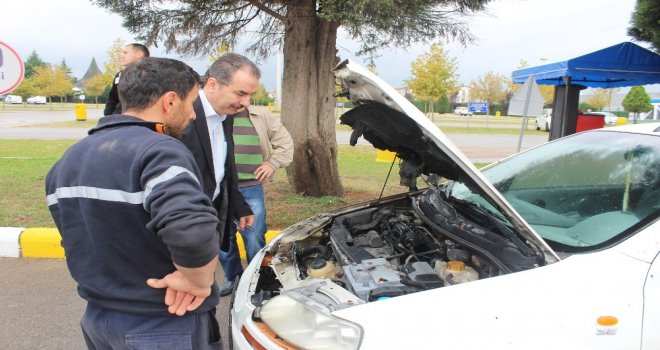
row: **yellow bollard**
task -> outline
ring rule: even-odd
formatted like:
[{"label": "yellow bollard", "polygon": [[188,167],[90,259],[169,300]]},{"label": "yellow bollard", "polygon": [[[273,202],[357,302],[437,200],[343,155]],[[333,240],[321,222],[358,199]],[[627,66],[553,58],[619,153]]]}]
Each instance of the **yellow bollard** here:
[{"label": "yellow bollard", "polygon": [[496,111],[496,115],[495,113],[496,118],[500,118],[501,116],[501,112],[500,111]]},{"label": "yellow bollard", "polygon": [[396,155],[396,153],[394,152],[382,150],[377,150],[377,156],[376,161],[379,162],[386,162],[391,163]]},{"label": "yellow bollard", "polygon": [[627,118],[625,117],[619,117],[618,116],[616,125],[626,125],[627,123]]},{"label": "yellow bollard", "polygon": [[76,104],[75,107],[75,112],[76,120],[79,121],[86,121],[87,119],[86,105],[81,103],[82,104]]}]

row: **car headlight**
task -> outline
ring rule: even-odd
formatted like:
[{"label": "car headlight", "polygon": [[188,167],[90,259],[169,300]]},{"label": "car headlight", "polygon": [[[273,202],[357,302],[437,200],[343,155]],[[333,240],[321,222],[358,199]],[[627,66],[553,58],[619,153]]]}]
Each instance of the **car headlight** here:
[{"label": "car headlight", "polygon": [[294,345],[302,348],[325,349],[358,349],[361,342],[363,331],[360,326],[352,322],[338,318],[322,310],[323,306],[297,293],[287,293],[273,298],[260,306],[257,316],[273,331],[279,336]]}]

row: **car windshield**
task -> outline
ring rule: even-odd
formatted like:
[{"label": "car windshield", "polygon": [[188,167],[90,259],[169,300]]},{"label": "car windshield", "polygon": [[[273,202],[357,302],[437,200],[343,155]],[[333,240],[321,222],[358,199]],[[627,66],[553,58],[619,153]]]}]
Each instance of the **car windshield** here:
[{"label": "car windshield", "polygon": [[[564,138],[520,154],[483,170],[484,174],[520,214],[542,237],[556,248],[573,248],[596,247],[618,238],[625,237],[630,228],[641,222],[651,220],[660,214],[660,138],[648,135],[614,132],[591,132]],[[454,184],[450,189],[451,196],[477,203],[495,210],[491,205],[461,184]]]}]

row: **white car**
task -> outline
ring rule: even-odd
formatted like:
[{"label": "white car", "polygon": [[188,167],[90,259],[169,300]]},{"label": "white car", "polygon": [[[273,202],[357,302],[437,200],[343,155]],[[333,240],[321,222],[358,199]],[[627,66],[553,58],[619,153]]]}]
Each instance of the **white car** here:
[{"label": "white car", "polygon": [[545,131],[550,131],[551,122],[552,116],[552,109],[544,109],[542,115],[537,117],[535,122],[535,126],[536,130],[540,130],[542,129]]},{"label": "white car", "polygon": [[19,104],[23,103],[23,100],[21,96],[13,95],[8,95],[6,96],[5,97],[4,102],[8,104]]},{"label": "white car", "polygon": [[610,112],[590,112],[587,114],[594,115],[602,115],[604,116],[604,120],[606,125],[616,125],[618,120],[618,116]]},{"label": "white car", "polygon": [[473,112],[468,109],[470,108],[466,107],[464,107],[460,106],[455,108],[454,113],[460,116],[469,116],[473,115]]},{"label": "white car", "polygon": [[[340,121],[354,128],[353,143],[360,135],[379,149],[394,151],[402,160],[399,172],[408,192],[315,216],[285,229],[254,257],[237,284],[231,301],[230,341],[234,349],[572,349],[660,349],[660,157],[660,123],[593,130],[564,137],[499,161],[479,171],[424,114],[373,73],[355,63],[342,62],[334,72],[356,107],[343,114]],[[425,180],[427,188],[415,188]]]},{"label": "white car", "polygon": [[32,96],[27,99],[27,103],[30,104],[46,104],[47,102],[47,98],[44,96]]}]

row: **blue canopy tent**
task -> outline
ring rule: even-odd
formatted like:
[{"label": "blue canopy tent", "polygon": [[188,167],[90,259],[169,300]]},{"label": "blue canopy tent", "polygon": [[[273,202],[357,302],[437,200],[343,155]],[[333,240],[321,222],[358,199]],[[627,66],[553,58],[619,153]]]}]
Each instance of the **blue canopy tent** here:
[{"label": "blue canopy tent", "polygon": [[554,112],[551,129],[550,139],[552,139],[574,133],[577,116],[577,107],[579,100],[579,90],[589,87],[604,88],[644,85],[660,83],[660,55],[630,42],[625,42],[564,61],[516,70],[512,74],[513,82],[523,84],[531,75],[540,85],[556,85],[555,91]]}]

